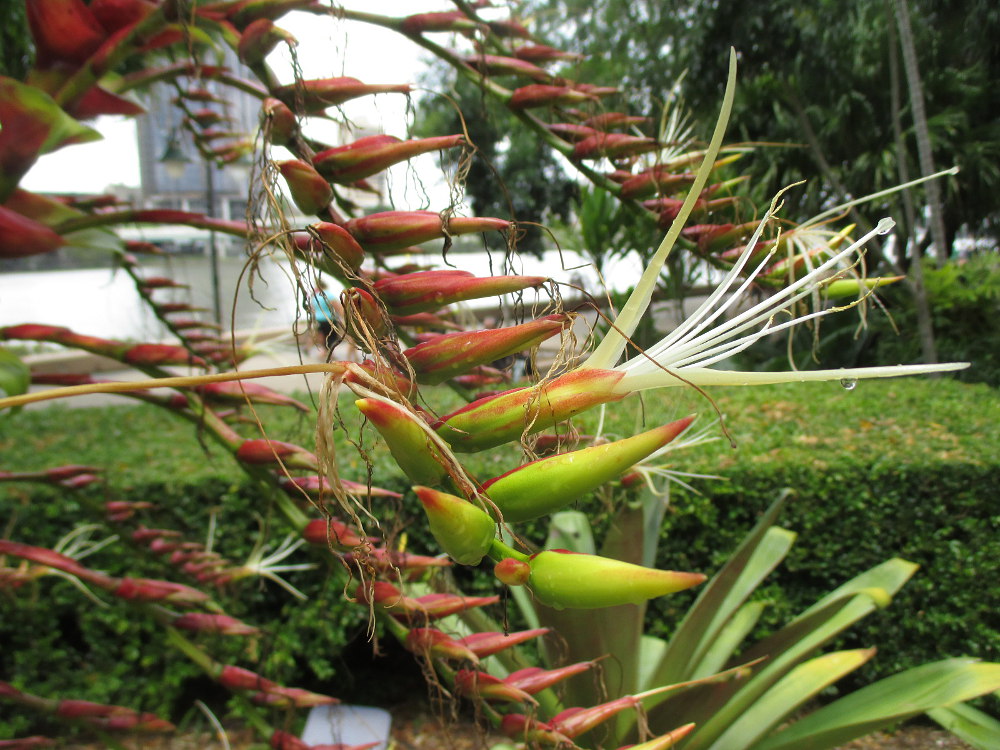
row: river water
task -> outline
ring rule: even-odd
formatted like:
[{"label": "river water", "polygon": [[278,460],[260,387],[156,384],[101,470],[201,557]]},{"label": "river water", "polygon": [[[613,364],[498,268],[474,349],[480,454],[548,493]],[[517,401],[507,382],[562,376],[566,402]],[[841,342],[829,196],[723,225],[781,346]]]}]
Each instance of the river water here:
[{"label": "river water", "polygon": [[[105,269],[76,269],[0,274],[0,326],[24,323],[39,323],[66,326],[79,333],[125,340],[161,340],[168,334],[141,299],[127,273]],[[224,324],[227,329],[234,323],[237,331],[291,327],[296,319],[296,292],[287,263],[270,260],[261,263],[251,296],[246,279],[239,281],[245,264],[243,258],[220,258],[220,286]],[[602,286],[598,276],[581,255],[565,250],[561,257],[553,251],[540,259],[528,256],[518,259],[515,268],[503,268],[503,257],[482,252],[452,253],[447,261],[478,276],[511,272],[547,276],[583,287],[589,294],[600,294]],[[208,258],[197,256],[142,258],[143,276],[167,276],[190,287],[186,289],[165,289],[154,292],[157,300],[188,303],[212,309],[211,267]],[[641,269],[637,258],[627,258],[608,265],[604,276],[615,290],[622,291],[637,282]],[[409,262],[442,266],[440,256],[413,255],[392,265]],[[561,294],[568,299],[579,294],[564,286]]]}]

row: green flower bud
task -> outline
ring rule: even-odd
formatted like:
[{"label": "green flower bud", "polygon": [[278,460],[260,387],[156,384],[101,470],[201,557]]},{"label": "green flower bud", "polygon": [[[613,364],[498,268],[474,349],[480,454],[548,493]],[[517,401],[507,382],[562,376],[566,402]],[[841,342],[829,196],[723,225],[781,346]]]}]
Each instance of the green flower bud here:
[{"label": "green flower bud", "polygon": [[490,549],[495,535],[495,524],[489,514],[473,504],[461,498],[425,487],[418,486],[413,488],[428,515],[430,530],[444,551],[458,563],[468,565],[477,565]]}]

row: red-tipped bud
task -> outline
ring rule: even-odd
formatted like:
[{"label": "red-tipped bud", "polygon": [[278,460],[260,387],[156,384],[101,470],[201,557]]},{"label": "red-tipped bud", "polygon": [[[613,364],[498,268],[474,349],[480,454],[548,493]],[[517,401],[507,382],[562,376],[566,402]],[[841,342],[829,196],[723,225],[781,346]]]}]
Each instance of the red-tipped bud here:
[{"label": "red-tipped bud", "polygon": [[261,62],[279,43],[285,42],[291,46],[298,44],[296,38],[288,32],[278,27],[269,19],[261,18],[250,23],[244,30],[240,38],[237,49],[238,55],[241,61],[251,66]]},{"label": "red-tipped bud", "polygon": [[446,334],[406,350],[404,354],[416,374],[418,383],[435,385],[477,367],[535,346],[559,332],[571,319],[566,315],[552,315],[525,324],[498,329]]},{"label": "red-tipped bud", "polygon": [[67,556],[46,548],[37,547],[7,540],[0,540],[0,555],[11,555],[40,565],[67,573],[88,580],[92,580],[96,574],[83,566],[75,560]]},{"label": "red-tipped bud", "polygon": [[387,400],[370,398],[357,400],[354,404],[376,428],[382,436],[394,459],[407,476],[415,483],[435,485],[441,482],[448,473],[448,463],[433,439],[431,430],[424,420],[403,407]]},{"label": "red-tipped bud", "polygon": [[531,35],[528,29],[518,21],[511,19],[505,20],[491,21],[487,24],[492,33],[502,38],[510,38],[531,39]]},{"label": "red-tipped bud", "polygon": [[122,599],[154,602],[166,602],[176,604],[191,604],[207,601],[209,597],[204,593],[185,585],[166,581],[136,578],[122,578],[112,593]]},{"label": "red-tipped bud", "polygon": [[499,602],[499,596],[479,597],[466,597],[450,594],[430,594],[415,599],[431,619],[438,619],[477,607],[490,605]]},{"label": "red-tipped bud", "polygon": [[661,144],[654,138],[642,137],[621,133],[597,133],[578,142],[574,147],[572,157],[578,159],[595,159],[606,158],[614,160],[652,152],[661,148]]},{"label": "red-tipped bud", "polygon": [[485,76],[500,76],[509,75],[522,76],[537,81],[550,81],[553,77],[548,72],[530,62],[518,58],[484,54],[478,54],[464,59],[465,63]]},{"label": "red-tipped bud", "polygon": [[412,15],[402,19],[402,30],[409,35],[430,32],[453,32],[472,31],[477,28],[477,23],[460,11],[445,11],[443,12],[431,12]]},{"label": "red-tipped bud", "polygon": [[461,498],[424,487],[413,487],[428,516],[430,530],[444,551],[458,563],[466,565],[477,565],[489,550],[495,537],[495,524],[490,515],[477,506]]},{"label": "red-tipped bud", "polygon": [[295,116],[291,109],[279,99],[269,97],[263,101],[262,110],[265,124],[264,128],[266,136],[273,145],[285,145],[289,143],[297,129],[297,124]]},{"label": "red-tipped bud", "polygon": [[31,30],[39,67],[46,68],[57,62],[81,64],[101,46],[107,34],[83,0],[34,0],[26,4],[27,19]]},{"label": "red-tipped bud", "polygon": [[471,670],[461,669],[455,673],[455,689],[459,694],[489,701],[494,701],[535,704],[536,702],[528,693],[516,687],[509,685],[504,681],[487,673]]},{"label": "red-tipped bud", "polygon": [[260,439],[245,440],[236,453],[236,458],[241,462],[254,465],[282,465],[288,468],[317,470],[318,462],[315,455],[294,444],[274,440]]},{"label": "red-tipped bud", "polygon": [[173,627],[184,630],[216,633],[224,635],[253,635],[259,633],[258,629],[229,616],[225,615],[201,613],[187,613],[177,617],[170,623]]},{"label": "red-tipped bud", "polygon": [[596,135],[600,132],[594,128],[580,124],[568,123],[552,123],[545,125],[547,129],[567,141],[577,143]]},{"label": "red-tipped bud", "polygon": [[571,608],[588,609],[640,603],[652,598],[687,589],[704,581],[704,574],[657,570],[599,556],[559,550],[547,550],[531,556],[528,561],[531,569],[528,585],[539,602],[556,609]]},{"label": "red-tipped bud", "polygon": [[348,221],[344,226],[366,248],[373,251],[384,251],[397,249],[448,236],[506,230],[511,223],[500,218],[478,217],[454,217],[449,219],[446,226],[438,213],[427,211],[391,211],[373,214]]},{"label": "red-tipped bud", "polygon": [[622,127],[645,124],[649,118],[640,116],[632,116],[619,112],[605,112],[594,116],[589,117],[583,121],[583,124],[599,130],[605,130],[616,127]]},{"label": "red-tipped bud", "polygon": [[531,62],[536,63],[552,62],[558,60],[575,60],[582,59],[583,55],[563,51],[544,45],[535,44],[533,45],[525,45],[517,48],[513,53],[517,58]]},{"label": "red-tipped bud", "polygon": [[507,294],[542,285],[548,279],[538,276],[509,276],[475,277],[469,274],[446,271],[428,271],[382,280],[375,284],[375,289],[394,313],[403,315],[434,310],[451,303]]},{"label": "red-tipped bud", "polygon": [[312,161],[317,171],[325,177],[339,184],[347,185],[380,172],[393,165],[422,154],[458,146],[464,143],[464,138],[461,134],[403,141],[390,135],[375,135],[362,138],[348,145],[331,148],[315,154]]},{"label": "red-tipped bud", "polygon": [[342,549],[351,549],[372,540],[367,537],[362,538],[352,529],[344,523],[331,518],[332,519],[315,519],[310,521],[302,531],[302,536],[308,543],[320,546],[332,546]]},{"label": "red-tipped bud", "polygon": [[483,486],[502,514],[505,521],[519,522],[550,514],[583,497],[604,483],[612,480],[667,444],[687,428],[694,417],[688,417],[667,425],[626,439],[537,460],[486,482]]},{"label": "red-tipped bud", "polygon": [[251,697],[253,702],[260,704],[281,707],[305,708],[339,703],[340,701],[336,698],[298,688],[286,687],[275,687],[263,692],[258,693]]},{"label": "red-tipped bud", "polygon": [[277,165],[289,188],[294,202],[299,209],[305,214],[317,214],[326,209],[329,204],[333,194],[332,189],[325,178],[320,175],[312,165],[300,160],[289,160],[281,162]]},{"label": "red-tipped bud", "polygon": [[555,669],[547,670],[537,667],[530,667],[513,672],[504,679],[504,683],[518,688],[529,694],[533,695],[564,680],[593,668],[595,661],[586,661]]},{"label": "red-tipped bud", "polygon": [[[299,495],[304,491],[310,496],[318,499],[323,492],[331,492],[328,483],[321,477],[316,475],[290,478],[286,477],[279,478],[279,482],[284,490],[293,496]],[[347,493],[359,497],[375,497],[402,498],[401,494],[396,492],[341,478],[341,484]]]},{"label": "red-tipped bud", "polygon": [[356,273],[359,269],[365,258],[364,250],[349,232],[341,226],[327,222],[319,222],[309,226],[309,232],[322,243],[324,248],[334,254],[339,261]]},{"label": "red-tipped bud", "polygon": [[500,652],[506,649],[551,632],[549,628],[539,628],[529,630],[506,633],[498,632],[475,633],[457,640],[459,643],[467,647],[481,659]]},{"label": "red-tipped bud", "polygon": [[195,388],[196,393],[208,399],[222,401],[244,402],[248,400],[255,403],[290,406],[304,412],[311,412],[310,408],[304,404],[288,396],[279,393],[257,383],[246,381],[242,382],[222,382],[208,384]]},{"label": "red-tipped bud", "polygon": [[277,683],[271,681],[252,671],[229,665],[223,667],[216,680],[229,690],[245,690],[266,691],[278,687]]},{"label": "red-tipped bud", "polygon": [[526,562],[513,558],[505,558],[494,565],[494,574],[497,579],[508,586],[518,586],[525,585],[528,581],[530,577],[531,571],[530,565]]},{"label": "red-tipped bud", "polygon": [[597,99],[595,95],[567,86],[561,86],[542,84],[532,84],[517,89],[513,92],[508,102],[508,107],[517,110],[547,106],[562,106],[576,104]]},{"label": "red-tipped bud", "polygon": [[623,181],[620,196],[624,199],[638,199],[658,194],[667,195],[686,189],[693,183],[695,175],[691,173],[676,173],[663,168],[655,168]]},{"label": "red-tipped bud", "polygon": [[429,655],[436,658],[451,659],[466,661],[477,663],[479,658],[466,646],[448,636],[439,630],[431,628],[411,628],[407,634],[405,645],[408,650],[417,655]]},{"label": "red-tipped bud", "polygon": [[138,344],[126,349],[122,356],[122,362],[139,367],[149,366],[190,365],[190,366],[207,367],[207,363],[203,358],[193,355],[185,347],[163,344]]},{"label": "red-tipped bud", "polygon": [[355,287],[344,290],[341,296],[341,303],[345,313],[345,320],[350,334],[359,342],[367,342],[369,335],[379,339],[388,332],[389,327],[382,308],[371,294],[362,288]]},{"label": "red-tipped bud", "polygon": [[512,390],[474,402],[444,417],[434,424],[434,428],[459,452],[473,452],[496,446],[519,438],[525,431],[532,432],[546,429],[596,405],[620,400],[624,395],[615,392],[615,387],[625,374],[612,370],[585,369],[572,371],[549,382],[537,386]]},{"label": "red-tipped bud", "polygon": [[276,97],[293,107],[300,98],[303,105],[308,113],[316,113],[358,97],[380,93],[409,93],[411,89],[408,84],[381,84],[373,85],[365,84],[356,78],[346,77],[306,80],[279,87],[274,92]]},{"label": "red-tipped bud", "polygon": [[390,315],[390,320],[397,326],[411,326],[425,328],[432,328],[449,330],[459,330],[462,328],[458,324],[440,317],[431,313],[418,313],[409,315]]},{"label": "red-tipped bud", "polygon": [[66,240],[45,225],[0,205],[0,258],[16,258],[51,252],[66,244]]}]

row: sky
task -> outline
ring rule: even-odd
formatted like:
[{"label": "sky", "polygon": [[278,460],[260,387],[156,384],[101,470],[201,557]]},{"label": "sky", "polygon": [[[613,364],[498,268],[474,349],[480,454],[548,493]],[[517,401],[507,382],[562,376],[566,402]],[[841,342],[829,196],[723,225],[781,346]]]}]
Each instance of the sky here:
[{"label": "sky", "polygon": [[[415,83],[419,73],[425,66],[421,61],[422,50],[399,35],[363,23],[353,23],[301,13],[291,13],[277,23],[297,38],[299,62],[305,78],[353,76],[367,83]],[[102,192],[108,185],[117,184],[137,187],[140,181],[135,123],[129,118],[103,116],[89,124],[104,135],[104,140],[68,147],[42,157],[20,183],[25,189],[42,192]],[[352,103],[344,109],[353,120],[377,126],[391,135],[404,136],[406,127],[406,97],[383,95]],[[283,44],[268,60],[283,83],[292,81],[292,69]],[[381,0],[376,5],[380,14],[402,16],[413,12],[413,0]],[[342,2],[345,7],[372,10],[372,2]],[[321,129],[310,133],[322,138]],[[444,3],[440,9],[452,7]]]}]

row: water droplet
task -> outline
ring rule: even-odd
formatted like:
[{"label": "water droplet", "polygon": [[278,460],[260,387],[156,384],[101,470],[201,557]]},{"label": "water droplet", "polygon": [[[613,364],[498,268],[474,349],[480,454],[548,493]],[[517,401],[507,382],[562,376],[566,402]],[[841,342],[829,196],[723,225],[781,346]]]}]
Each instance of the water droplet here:
[{"label": "water droplet", "polygon": [[850,391],[854,390],[857,387],[858,381],[856,378],[845,378],[840,380],[840,384],[845,390]]}]

